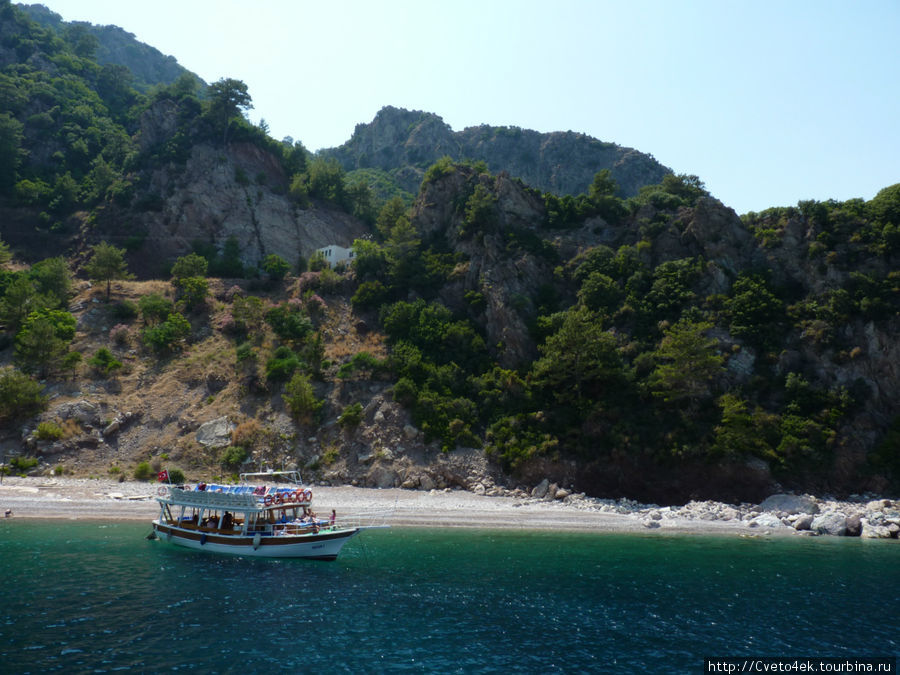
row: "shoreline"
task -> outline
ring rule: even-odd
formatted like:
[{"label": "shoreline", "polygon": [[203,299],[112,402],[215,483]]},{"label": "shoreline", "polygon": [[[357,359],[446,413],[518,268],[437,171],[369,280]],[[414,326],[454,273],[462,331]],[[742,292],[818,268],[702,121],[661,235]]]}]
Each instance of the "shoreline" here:
[{"label": "shoreline", "polygon": [[[640,504],[629,500],[605,500],[572,495],[563,500],[480,495],[462,490],[421,491],[392,488],[312,487],[318,509],[337,509],[338,515],[371,510],[393,510],[390,525],[400,527],[437,527],[532,530],[539,531],[553,530],[604,533],[642,533],[752,536],[766,535],[811,536],[814,531],[796,528],[796,516],[760,510],[749,504],[737,506],[713,502],[692,502],[679,508]],[[148,522],[158,515],[157,483],[100,479],[25,477],[5,477],[0,486],[0,511],[12,510],[11,518],[66,520],[133,521]],[[875,520],[872,504],[819,501],[827,514],[840,508]],[[887,500],[880,500],[883,510],[896,508]],[[888,511],[887,519],[892,520],[893,511]],[[896,536],[886,532],[880,538]]]}]

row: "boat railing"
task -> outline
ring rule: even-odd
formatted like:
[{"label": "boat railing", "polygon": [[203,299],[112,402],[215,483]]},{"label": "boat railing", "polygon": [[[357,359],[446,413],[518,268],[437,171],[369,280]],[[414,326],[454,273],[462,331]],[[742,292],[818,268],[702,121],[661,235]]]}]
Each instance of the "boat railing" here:
[{"label": "boat railing", "polygon": [[214,491],[206,491],[184,490],[178,488],[170,487],[164,493],[160,494],[159,499],[169,504],[175,504],[200,507],[234,509],[255,507],[257,503],[257,497],[251,493],[239,494]]}]

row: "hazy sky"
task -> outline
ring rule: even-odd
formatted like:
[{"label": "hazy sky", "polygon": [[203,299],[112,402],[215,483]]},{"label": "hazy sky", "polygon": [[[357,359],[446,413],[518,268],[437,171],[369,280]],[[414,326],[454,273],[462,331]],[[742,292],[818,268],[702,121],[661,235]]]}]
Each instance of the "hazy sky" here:
[{"label": "hazy sky", "polygon": [[385,104],[436,113],[456,131],[477,124],[512,125],[544,132],[572,130],[647,152],[678,173],[698,174],[711,192],[740,213],[812,199],[872,198],[878,190],[900,180],[900,0],[692,0],[447,0],[144,0],[44,0],[44,4],[67,19],[119,25],[210,82],[226,76],[245,81],[254,102],[251,119],[265,118],[275,139],[290,135],[311,150],[339,145],[349,139],[356,124],[369,122]]}]

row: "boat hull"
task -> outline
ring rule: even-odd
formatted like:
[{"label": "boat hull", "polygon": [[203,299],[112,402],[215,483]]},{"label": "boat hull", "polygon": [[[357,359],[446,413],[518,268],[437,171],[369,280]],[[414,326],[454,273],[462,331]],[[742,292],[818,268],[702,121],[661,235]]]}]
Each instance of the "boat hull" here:
[{"label": "boat hull", "polygon": [[361,528],[354,528],[314,534],[273,536],[228,535],[189,530],[171,526],[154,519],[152,528],[162,541],[196,550],[245,556],[273,558],[300,558],[331,561],[336,559],[344,544],[360,532]]}]

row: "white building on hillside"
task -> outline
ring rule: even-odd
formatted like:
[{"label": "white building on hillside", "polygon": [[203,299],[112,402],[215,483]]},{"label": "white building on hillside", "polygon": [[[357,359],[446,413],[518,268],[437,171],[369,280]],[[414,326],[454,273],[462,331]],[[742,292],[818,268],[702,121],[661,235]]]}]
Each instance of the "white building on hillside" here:
[{"label": "white building on hillside", "polygon": [[335,245],[330,245],[316,250],[332,268],[341,262],[350,261],[354,258],[354,251],[349,248],[345,248]]}]

